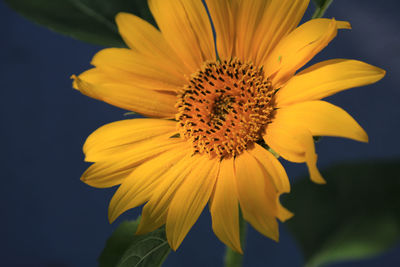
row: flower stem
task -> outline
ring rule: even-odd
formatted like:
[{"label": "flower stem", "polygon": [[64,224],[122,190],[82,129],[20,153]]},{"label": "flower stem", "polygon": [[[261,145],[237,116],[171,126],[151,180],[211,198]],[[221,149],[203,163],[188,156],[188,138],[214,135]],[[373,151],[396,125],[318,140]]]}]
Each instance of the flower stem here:
[{"label": "flower stem", "polygon": [[316,9],[312,17],[312,19],[321,18],[322,18],[326,11],[333,1],[334,0],[326,0],[322,6],[316,8]]},{"label": "flower stem", "polygon": [[[243,255],[234,251],[230,248],[227,245],[225,255],[225,267],[241,267],[242,265],[243,259]],[[246,234],[247,230],[246,229],[247,225],[244,219],[243,218],[241,211],[239,209],[239,221],[240,239],[241,241],[242,249],[244,252],[246,240]]]}]

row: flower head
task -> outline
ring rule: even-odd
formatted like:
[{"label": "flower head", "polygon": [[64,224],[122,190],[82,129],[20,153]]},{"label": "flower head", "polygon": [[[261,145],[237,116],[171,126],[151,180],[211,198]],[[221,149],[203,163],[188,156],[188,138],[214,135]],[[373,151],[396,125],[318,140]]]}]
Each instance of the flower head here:
[{"label": "flower head", "polygon": [[261,233],[275,240],[279,237],[277,219],[284,221],[293,215],[279,203],[279,196],[291,190],[286,172],[276,157],[264,147],[270,148],[287,160],[307,164],[311,179],[318,183],[325,183],[316,166],[317,159],[312,136],[339,136],[365,142],[369,139],[366,133],[350,115],[340,108],[319,99],[347,89],[376,82],[385,75],[383,70],[356,60],[336,59],[324,61],[298,71],[336,36],[338,29],[350,29],[349,23],[332,19],[315,19],[298,26],[310,0],[255,0],[251,1],[229,0],[207,1],[211,18],[215,26],[216,35],[215,46],[211,25],[205,8],[200,0],[148,0],[149,6],[160,30],[140,18],[121,12],[116,19],[120,33],[129,48],[117,48],[105,49],[96,54],[91,62],[95,67],[74,78],[74,87],[89,96],[152,118],[123,120],[103,126],[90,135],[84,146],[85,160],[94,163],[82,176],[83,181],[94,187],[108,187],[120,185],[110,203],[109,218],[112,222],[125,211],[144,204],[138,233],[146,233],[166,224],[167,239],[173,249],[177,249],[207,203],[209,203],[213,229],[222,242],[240,252],[238,213],[240,207],[246,220]]}]

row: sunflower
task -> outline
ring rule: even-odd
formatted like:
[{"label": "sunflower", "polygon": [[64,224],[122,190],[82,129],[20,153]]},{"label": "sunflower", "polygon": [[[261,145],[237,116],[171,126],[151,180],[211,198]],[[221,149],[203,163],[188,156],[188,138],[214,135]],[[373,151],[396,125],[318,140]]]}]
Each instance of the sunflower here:
[{"label": "sunflower", "polygon": [[151,118],[129,119],[111,123],[101,127],[89,136],[84,145],[85,160],[93,163],[82,176],[82,181],[93,187],[103,188],[120,185],[110,202],[109,211],[110,223],[126,211],[144,204],[138,234],[150,232],[165,224],[167,239],[172,249],[176,250],[205,207],[209,203],[213,230],[221,241],[238,252],[242,252],[239,235],[239,206],[245,220],[261,233],[274,240],[279,239],[278,220],[285,221],[293,215],[279,203],[279,195],[290,192],[290,184],[284,168],[272,152],[291,162],[307,164],[312,182],[325,183],[316,166],[317,157],[312,136],[336,136],[367,142],[367,134],[351,116],[342,109],[321,99],[343,90],[376,82],[386,74],[383,70],[357,60],[335,59],[324,61],[300,70],[309,61],[335,37],[339,29],[350,29],[350,23],[333,19],[314,19],[298,26],[310,0],[223,0],[207,1],[208,8],[199,0],[148,0],[149,7],[158,25],[158,29],[137,16],[120,12],[116,18],[119,31],[128,48],[111,48],[102,50],[95,55],[91,63],[95,67],[74,78],[74,87],[85,95]]}]

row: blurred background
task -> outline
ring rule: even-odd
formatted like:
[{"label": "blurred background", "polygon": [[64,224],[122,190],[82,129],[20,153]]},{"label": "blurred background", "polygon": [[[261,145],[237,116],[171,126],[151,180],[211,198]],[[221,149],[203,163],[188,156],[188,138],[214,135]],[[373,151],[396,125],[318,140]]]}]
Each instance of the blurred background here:
[{"label": "blurred background", "polygon": [[[89,164],[83,162],[82,146],[87,136],[97,128],[107,123],[123,119],[125,111],[87,97],[72,89],[70,76],[86,70],[93,55],[102,48],[63,36],[26,20],[0,1],[0,77],[1,165],[0,209],[2,216],[0,223],[0,266],[96,266],[98,257],[112,231],[124,220],[136,218],[141,209],[129,211],[112,225],[107,222],[107,206],[116,188],[98,189],[89,187],[78,179]],[[399,2],[395,0],[379,1],[366,0],[362,1],[335,1],[325,16],[352,22],[353,31],[340,31],[337,37],[313,62],[334,58],[347,58],[358,59],[387,70],[387,75],[380,83],[340,93],[327,100],[347,110],[362,125],[369,135],[371,143],[365,144],[338,138],[324,138],[316,145],[319,156],[319,167],[323,169],[337,163],[356,160],[399,158],[400,104],[400,76],[398,72],[400,65]],[[164,266],[222,266],[224,247],[212,233],[209,213],[207,208],[184,241],[178,252],[170,254]],[[244,266],[303,266],[303,259],[296,242],[285,227],[281,224],[281,240],[278,244],[249,229]],[[382,255],[366,260],[341,263],[330,266],[400,266],[400,242]],[[306,166],[284,162],[291,180],[306,175]],[[376,183],[385,183],[385,173],[376,178]]]}]

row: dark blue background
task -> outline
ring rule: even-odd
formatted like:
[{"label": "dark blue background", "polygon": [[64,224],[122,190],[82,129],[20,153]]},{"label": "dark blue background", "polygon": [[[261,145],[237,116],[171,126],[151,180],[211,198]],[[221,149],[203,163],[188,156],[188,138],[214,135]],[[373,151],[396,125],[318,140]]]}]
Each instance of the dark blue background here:
[{"label": "dark blue background", "polygon": [[[81,174],[88,166],[83,160],[82,145],[89,134],[103,124],[122,119],[124,111],[89,98],[72,89],[70,75],[80,73],[88,68],[91,57],[101,48],[65,37],[34,24],[21,17],[0,2],[0,77],[1,165],[0,210],[2,218],[0,222],[0,266],[96,266],[96,260],[112,230],[124,219],[137,217],[139,209],[129,212],[112,225],[107,222],[107,204],[116,188],[102,190],[89,187],[79,180]],[[330,101],[344,108],[352,114],[366,130],[370,137],[370,144],[364,144],[342,139],[325,138],[317,146],[321,168],[343,161],[357,159],[390,158],[399,156],[400,111],[399,107],[400,91],[399,87],[400,45],[398,12],[400,5],[397,0],[365,1],[335,1],[327,15],[339,19],[349,20],[353,27],[353,31],[341,31],[336,39],[324,52],[317,56],[316,61],[333,58],[350,58],[359,59],[386,69],[388,73],[384,80],[375,85],[355,89],[329,98]],[[164,266],[222,266],[223,246],[211,232],[210,217],[207,210],[184,241],[178,252],[170,255]],[[281,242],[277,244],[252,230],[249,233],[244,266],[301,266],[303,261],[294,241],[282,225],[281,230]],[[400,266],[400,245],[381,256],[360,262],[338,264],[333,266]],[[285,163],[291,178],[305,174],[306,170],[303,165]],[[384,182],[385,176],[381,175],[376,182]]]}]

